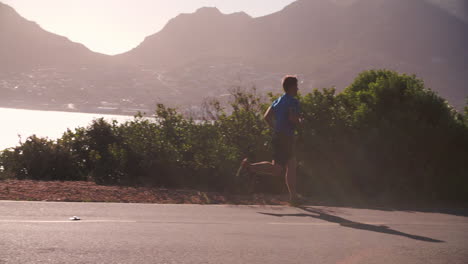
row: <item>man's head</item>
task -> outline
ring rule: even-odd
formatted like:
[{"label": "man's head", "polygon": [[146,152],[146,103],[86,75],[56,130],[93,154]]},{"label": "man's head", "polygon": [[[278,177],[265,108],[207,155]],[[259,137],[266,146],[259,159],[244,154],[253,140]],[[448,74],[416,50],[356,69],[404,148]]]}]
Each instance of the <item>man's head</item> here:
[{"label": "man's head", "polygon": [[296,76],[288,75],[283,78],[282,86],[283,85],[284,92],[292,96],[297,96],[298,90],[298,80]]}]

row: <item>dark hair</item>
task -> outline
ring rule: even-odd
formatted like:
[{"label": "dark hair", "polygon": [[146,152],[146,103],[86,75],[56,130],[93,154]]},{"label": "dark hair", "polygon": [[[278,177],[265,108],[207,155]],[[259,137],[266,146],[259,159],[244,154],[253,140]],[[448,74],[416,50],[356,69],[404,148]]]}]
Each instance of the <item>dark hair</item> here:
[{"label": "dark hair", "polygon": [[290,87],[298,84],[298,80],[296,76],[288,75],[286,75],[283,79],[282,83],[284,91],[287,92],[289,88]]}]

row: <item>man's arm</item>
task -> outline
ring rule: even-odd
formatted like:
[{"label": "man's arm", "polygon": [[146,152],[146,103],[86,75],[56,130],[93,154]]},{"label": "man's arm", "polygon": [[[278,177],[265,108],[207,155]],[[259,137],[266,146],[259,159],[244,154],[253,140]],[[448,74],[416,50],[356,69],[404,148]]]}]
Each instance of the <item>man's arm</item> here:
[{"label": "man's arm", "polygon": [[288,109],[288,118],[290,122],[296,126],[300,125],[302,120],[299,114],[299,105],[297,102],[296,104],[292,104],[294,105]]},{"label": "man's arm", "polygon": [[264,115],[264,118],[267,123],[270,127],[270,128],[274,128],[273,119],[274,116],[272,107],[270,106],[267,110]]},{"label": "man's arm", "polygon": [[289,114],[288,118],[290,122],[296,126],[300,125],[301,122],[299,114],[295,112],[291,107],[289,110]]}]

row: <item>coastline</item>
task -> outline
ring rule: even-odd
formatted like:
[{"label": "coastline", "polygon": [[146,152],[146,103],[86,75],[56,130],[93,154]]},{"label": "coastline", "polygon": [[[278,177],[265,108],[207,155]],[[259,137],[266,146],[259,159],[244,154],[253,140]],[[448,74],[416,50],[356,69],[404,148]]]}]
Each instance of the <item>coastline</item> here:
[{"label": "coastline", "polygon": [[[33,111],[55,112],[60,113],[60,112],[65,113],[89,114],[109,115],[110,116],[123,116],[134,117],[139,111],[132,112],[112,111],[107,110],[99,111],[99,108],[88,109],[84,108],[76,109],[71,109],[60,107],[52,107],[22,106],[18,106],[0,105],[0,109],[22,110]],[[123,110],[126,111],[131,111],[129,110]]]},{"label": "coastline", "polygon": [[93,111],[85,112],[60,109],[39,109],[32,107],[22,108],[2,107],[0,109],[0,122],[2,125],[0,132],[0,151],[17,146],[19,141],[19,135],[23,140],[34,134],[40,137],[46,137],[50,139],[55,139],[60,137],[68,129],[73,129],[82,126],[87,126],[93,120],[101,117],[107,120],[116,120],[120,123],[129,120],[133,120],[134,115],[127,115],[110,113]]}]

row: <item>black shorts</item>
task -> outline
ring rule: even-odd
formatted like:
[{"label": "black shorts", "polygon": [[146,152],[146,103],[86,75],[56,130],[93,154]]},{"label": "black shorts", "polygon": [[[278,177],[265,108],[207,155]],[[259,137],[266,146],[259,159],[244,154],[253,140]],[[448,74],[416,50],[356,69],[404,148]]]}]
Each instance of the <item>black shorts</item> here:
[{"label": "black shorts", "polygon": [[274,163],[282,166],[286,166],[289,160],[295,156],[295,138],[293,135],[289,135],[280,133],[275,133],[273,137],[272,143],[273,151],[273,160],[276,162]]}]

